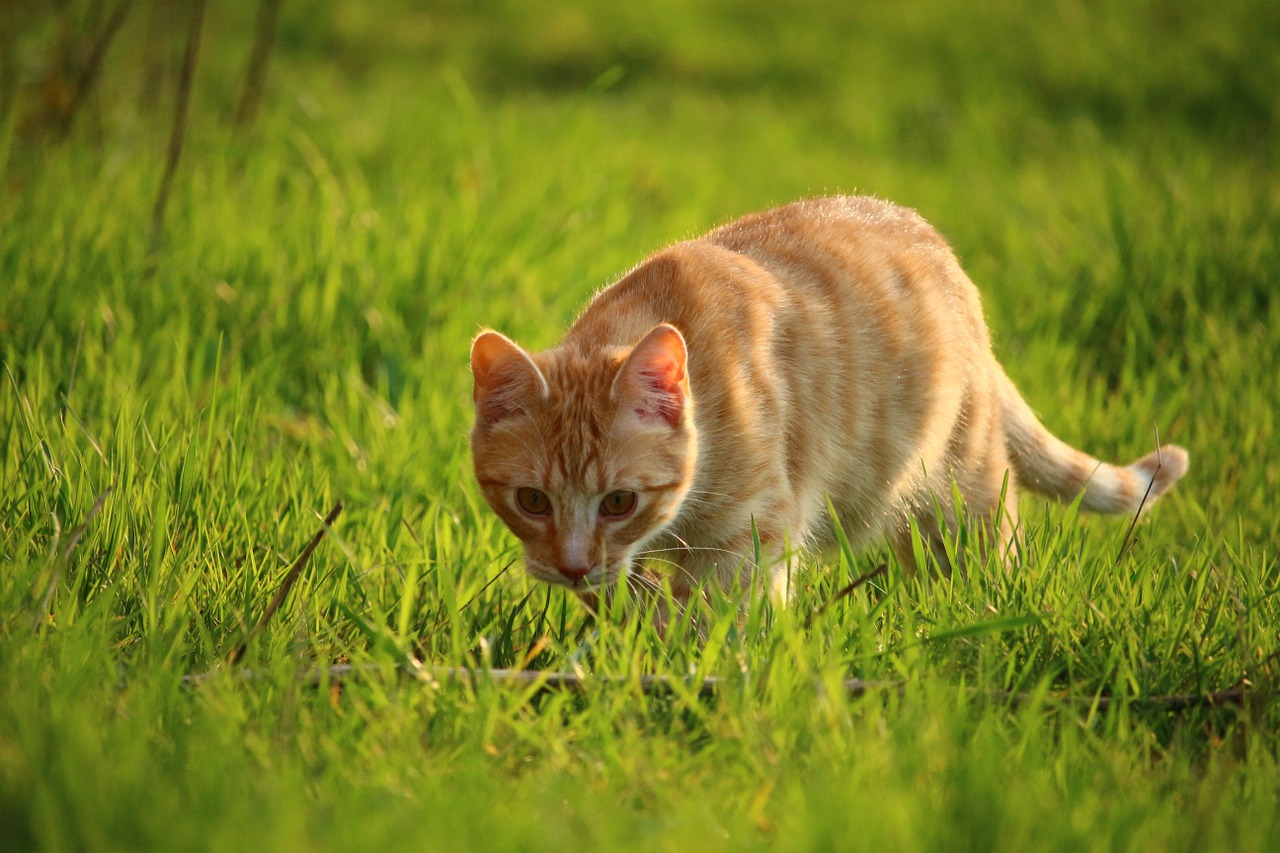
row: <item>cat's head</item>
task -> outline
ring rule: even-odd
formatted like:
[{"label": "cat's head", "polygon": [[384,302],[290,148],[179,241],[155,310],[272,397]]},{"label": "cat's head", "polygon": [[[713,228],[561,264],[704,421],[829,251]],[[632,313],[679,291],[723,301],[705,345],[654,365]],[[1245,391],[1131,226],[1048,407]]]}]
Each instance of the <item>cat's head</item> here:
[{"label": "cat's head", "polygon": [[586,351],[566,346],[532,355],[498,332],[485,331],[474,340],[471,353],[476,418],[471,438],[474,470],[487,501],[523,544],[527,570],[538,579],[582,591],[609,586],[629,567],[645,543],[675,518],[693,480],[697,445],[688,380],[686,343],[675,326],[657,325],[633,347]]}]

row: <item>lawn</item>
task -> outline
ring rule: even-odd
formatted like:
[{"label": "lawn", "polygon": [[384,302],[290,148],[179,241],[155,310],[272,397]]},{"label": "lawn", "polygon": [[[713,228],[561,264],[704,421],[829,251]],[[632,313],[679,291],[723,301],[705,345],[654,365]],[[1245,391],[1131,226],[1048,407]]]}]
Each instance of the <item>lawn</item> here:
[{"label": "lawn", "polygon": [[[117,2],[7,3],[0,14],[0,847],[15,850],[689,849],[1271,850],[1280,836],[1280,461],[1274,420],[1280,397],[1280,301],[1280,5],[1270,2],[837,3],[655,0],[641,4],[283,0],[257,114],[238,116],[258,4],[212,3],[204,13],[181,151],[163,214],[157,217],[194,4],[131,3],[108,40]],[[1138,526],[1023,497],[1025,557],[1015,571],[982,564],[966,578],[904,577],[886,548],[796,557],[796,598],[786,610],[710,598],[696,615],[702,628],[661,639],[625,599],[596,620],[573,598],[524,577],[516,542],[484,504],[470,472],[468,341],[484,325],[536,347],[552,345],[590,294],[656,249],[752,210],[806,196],[856,190],[915,207],[948,237],[981,290],[999,358],[1052,431],[1102,457],[1128,462],[1164,440],[1190,449],[1191,473]],[[575,674],[580,691],[503,684],[486,674],[500,667]],[[295,564],[300,572],[278,610],[267,608]],[[884,562],[889,570],[844,596],[841,589]]]}]

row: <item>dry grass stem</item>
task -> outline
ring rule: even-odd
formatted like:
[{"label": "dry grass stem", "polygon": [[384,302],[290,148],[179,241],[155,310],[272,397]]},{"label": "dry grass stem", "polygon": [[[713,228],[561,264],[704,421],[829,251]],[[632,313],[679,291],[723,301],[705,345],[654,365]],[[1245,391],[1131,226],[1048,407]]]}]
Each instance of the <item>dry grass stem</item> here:
[{"label": "dry grass stem", "polygon": [[343,508],[343,504],[339,500],[324,519],[322,524],[291,566],[280,586],[260,618],[249,631],[242,642],[233,651],[229,657],[229,663],[237,663],[242,657],[250,641],[261,633],[282,604],[326,532],[333,524]]}]

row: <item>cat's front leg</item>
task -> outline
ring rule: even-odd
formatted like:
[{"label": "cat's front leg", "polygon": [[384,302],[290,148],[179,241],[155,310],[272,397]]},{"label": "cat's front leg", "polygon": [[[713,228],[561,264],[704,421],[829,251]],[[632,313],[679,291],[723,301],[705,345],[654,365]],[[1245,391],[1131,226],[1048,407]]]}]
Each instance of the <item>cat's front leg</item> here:
[{"label": "cat's front leg", "polygon": [[788,558],[787,535],[759,526],[754,532],[750,527],[742,535],[726,541],[693,546],[685,544],[663,552],[659,564],[664,568],[673,567],[667,574],[674,598],[687,603],[698,590],[713,587],[729,592],[736,592],[744,611],[761,583],[777,605],[785,605],[789,598],[793,564]]}]

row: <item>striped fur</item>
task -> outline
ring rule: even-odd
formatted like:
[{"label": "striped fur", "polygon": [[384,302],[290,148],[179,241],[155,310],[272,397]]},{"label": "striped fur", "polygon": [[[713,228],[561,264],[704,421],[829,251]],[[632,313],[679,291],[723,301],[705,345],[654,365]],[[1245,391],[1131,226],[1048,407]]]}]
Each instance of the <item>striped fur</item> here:
[{"label": "striped fur", "polygon": [[[753,551],[753,524],[771,556],[790,546],[820,547],[831,541],[828,498],[855,545],[887,537],[906,568],[914,570],[911,518],[946,568],[938,509],[947,527],[956,523],[952,484],[995,543],[1011,543],[1017,507],[1005,480],[1066,501],[1082,493],[1086,509],[1130,513],[1150,504],[1187,471],[1187,453],[1174,445],[1125,467],[1108,465],[1062,443],[1041,425],[993,357],[977,291],[942,238],[914,212],[866,197],[834,197],[801,202],[740,219],[697,239],[663,249],[595,297],[555,349],[531,354],[496,332],[484,331],[472,345],[476,413],[471,445],[477,478],[489,503],[523,543],[528,571],[543,580],[572,587],[585,595],[614,582],[624,572],[644,584],[639,562],[667,575],[679,596],[708,579],[726,585],[745,582],[744,561]],[[634,511],[622,519],[601,511],[604,497],[620,490],[637,494]],[[548,495],[552,509],[541,517],[522,510],[515,493],[523,486]]]}]

